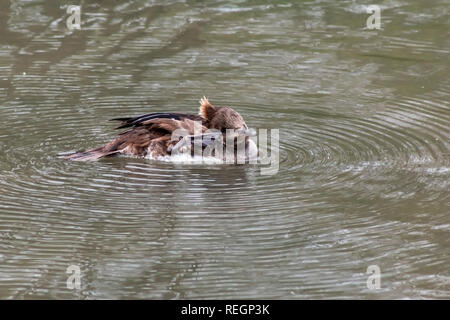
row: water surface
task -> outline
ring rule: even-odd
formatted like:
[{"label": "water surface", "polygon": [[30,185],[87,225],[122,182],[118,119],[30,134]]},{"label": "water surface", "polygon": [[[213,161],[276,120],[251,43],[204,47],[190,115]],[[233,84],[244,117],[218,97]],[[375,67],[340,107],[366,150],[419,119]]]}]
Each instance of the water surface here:
[{"label": "water surface", "polygon": [[[163,299],[264,298],[303,299],[368,298],[373,299],[450,298],[450,202],[449,9],[447,1],[381,1],[381,30],[365,29],[368,16],[364,1],[217,1],[209,3],[198,1],[82,1],[81,30],[69,30],[66,25],[68,1],[0,1],[0,298],[117,299],[126,298]],[[61,161],[60,155],[70,151],[95,147],[112,139],[116,133],[110,118],[160,111],[197,112],[199,98],[205,95],[216,105],[231,105],[241,113],[252,128],[280,129],[280,169],[275,175],[262,175],[258,166],[180,164],[127,158],[115,158],[89,163]],[[66,288],[67,269],[71,264],[81,267],[81,290]],[[368,290],[366,269],[373,264],[381,269],[381,289]]]}]

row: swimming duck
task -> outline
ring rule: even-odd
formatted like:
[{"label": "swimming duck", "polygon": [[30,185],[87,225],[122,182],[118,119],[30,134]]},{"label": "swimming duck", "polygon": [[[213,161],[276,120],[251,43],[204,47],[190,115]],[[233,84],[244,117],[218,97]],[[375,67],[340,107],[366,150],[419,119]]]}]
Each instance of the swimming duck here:
[{"label": "swimming duck", "polygon": [[110,142],[100,147],[83,152],[78,152],[65,156],[65,159],[80,161],[87,161],[117,155],[125,155],[139,157],[147,157],[156,159],[178,153],[184,153],[189,152],[193,155],[195,144],[200,145],[200,150],[210,147],[214,144],[220,143],[220,146],[224,152],[217,152],[217,148],[212,150],[212,156],[230,159],[230,149],[233,154],[233,162],[241,163],[257,157],[257,145],[248,137],[255,134],[247,126],[241,115],[230,107],[215,107],[204,96],[200,101],[200,114],[162,112],[156,113],[151,113],[135,117],[125,117],[110,119],[114,121],[120,121],[121,125],[115,129],[127,129]]}]

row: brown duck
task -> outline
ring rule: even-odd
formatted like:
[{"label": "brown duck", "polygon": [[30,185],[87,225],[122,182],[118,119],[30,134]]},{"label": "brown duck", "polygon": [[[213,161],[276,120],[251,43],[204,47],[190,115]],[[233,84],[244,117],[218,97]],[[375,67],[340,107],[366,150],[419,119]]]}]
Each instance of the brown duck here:
[{"label": "brown duck", "polygon": [[[200,101],[200,114],[176,113],[151,113],[135,117],[116,118],[111,120],[119,121],[123,123],[115,129],[127,129],[110,142],[101,147],[83,152],[78,152],[65,156],[65,159],[81,161],[95,160],[104,157],[119,155],[125,155],[139,157],[149,157],[155,159],[188,150],[193,154],[193,148],[186,148],[200,143],[202,151],[213,143],[221,143],[224,152],[217,154],[224,157],[228,153],[224,150],[231,150],[226,148],[227,141],[233,141],[234,162],[239,158],[237,150],[244,150],[244,153],[238,153],[247,161],[256,157],[257,151],[255,143],[248,137],[252,134],[241,115],[230,107],[217,107],[212,105],[204,96]],[[174,140],[173,135],[177,129],[187,133]],[[232,140],[228,139],[230,132]]]}]

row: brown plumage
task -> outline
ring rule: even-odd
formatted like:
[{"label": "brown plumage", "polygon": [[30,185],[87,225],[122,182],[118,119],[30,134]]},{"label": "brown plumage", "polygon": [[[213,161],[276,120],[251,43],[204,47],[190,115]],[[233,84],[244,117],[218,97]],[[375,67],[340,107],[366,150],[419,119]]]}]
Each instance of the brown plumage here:
[{"label": "brown plumage", "polygon": [[111,120],[121,121],[123,123],[116,129],[128,129],[121,133],[112,141],[101,147],[83,152],[77,152],[66,156],[65,159],[80,161],[96,160],[103,157],[112,156],[120,154],[132,156],[143,157],[149,156],[155,158],[170,155],[175,146],[179,147],[183,143],[177,144],[181,139],[172,141],[172,134],[176,130],[181,129],[189,135],[203,133],[209,129],[215,129],[225,134],[227,129],[232,129],[239,130],[240,134],[246,135],[245,140],[246,147],[249,143],[248,134],[248,128],[240,114],[229,107],[215,107],[205,97],[200,100],[200,110],[199,115],[182,113],[151,113],[136,117],[115,118]]}]

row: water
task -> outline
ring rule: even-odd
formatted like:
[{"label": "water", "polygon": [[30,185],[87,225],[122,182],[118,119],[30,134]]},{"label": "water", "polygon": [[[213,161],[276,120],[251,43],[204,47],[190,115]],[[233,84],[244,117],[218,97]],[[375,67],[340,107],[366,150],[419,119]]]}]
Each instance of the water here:
[{"label": "water", "polygon": [[[364,1],[232,1],[217,1],[208,5],[200,1],[110,1],[103,3],[82,0],[81,30],[67,30],[66,1],[0,1],[0,147],[0,298],[64,298],[68,299],[139,298],[276,298],[292,299],[331,298],[450,298],[449,140],[450,136],[449,79],[449,7],[446,1],[381,1],[381,30],[365,30],[367,15]],[[125,158],[117,158],[88,163],[69,162],[59,159],[66,152],[95,147],[112,139],[116,133],[110,118],[160,111],[197,112],[199,98],[205,95],[216,105],[231,105],[242,114],[250,128],[280,129],[280,170],[274,175],[261,175],[259,166],[195,165]],[[381,289],[370,290],[366,285],[368,266],[377,264],[381,271]],[[81,267],[81,288],[70,290],[66,285],[69,265]]]}]

